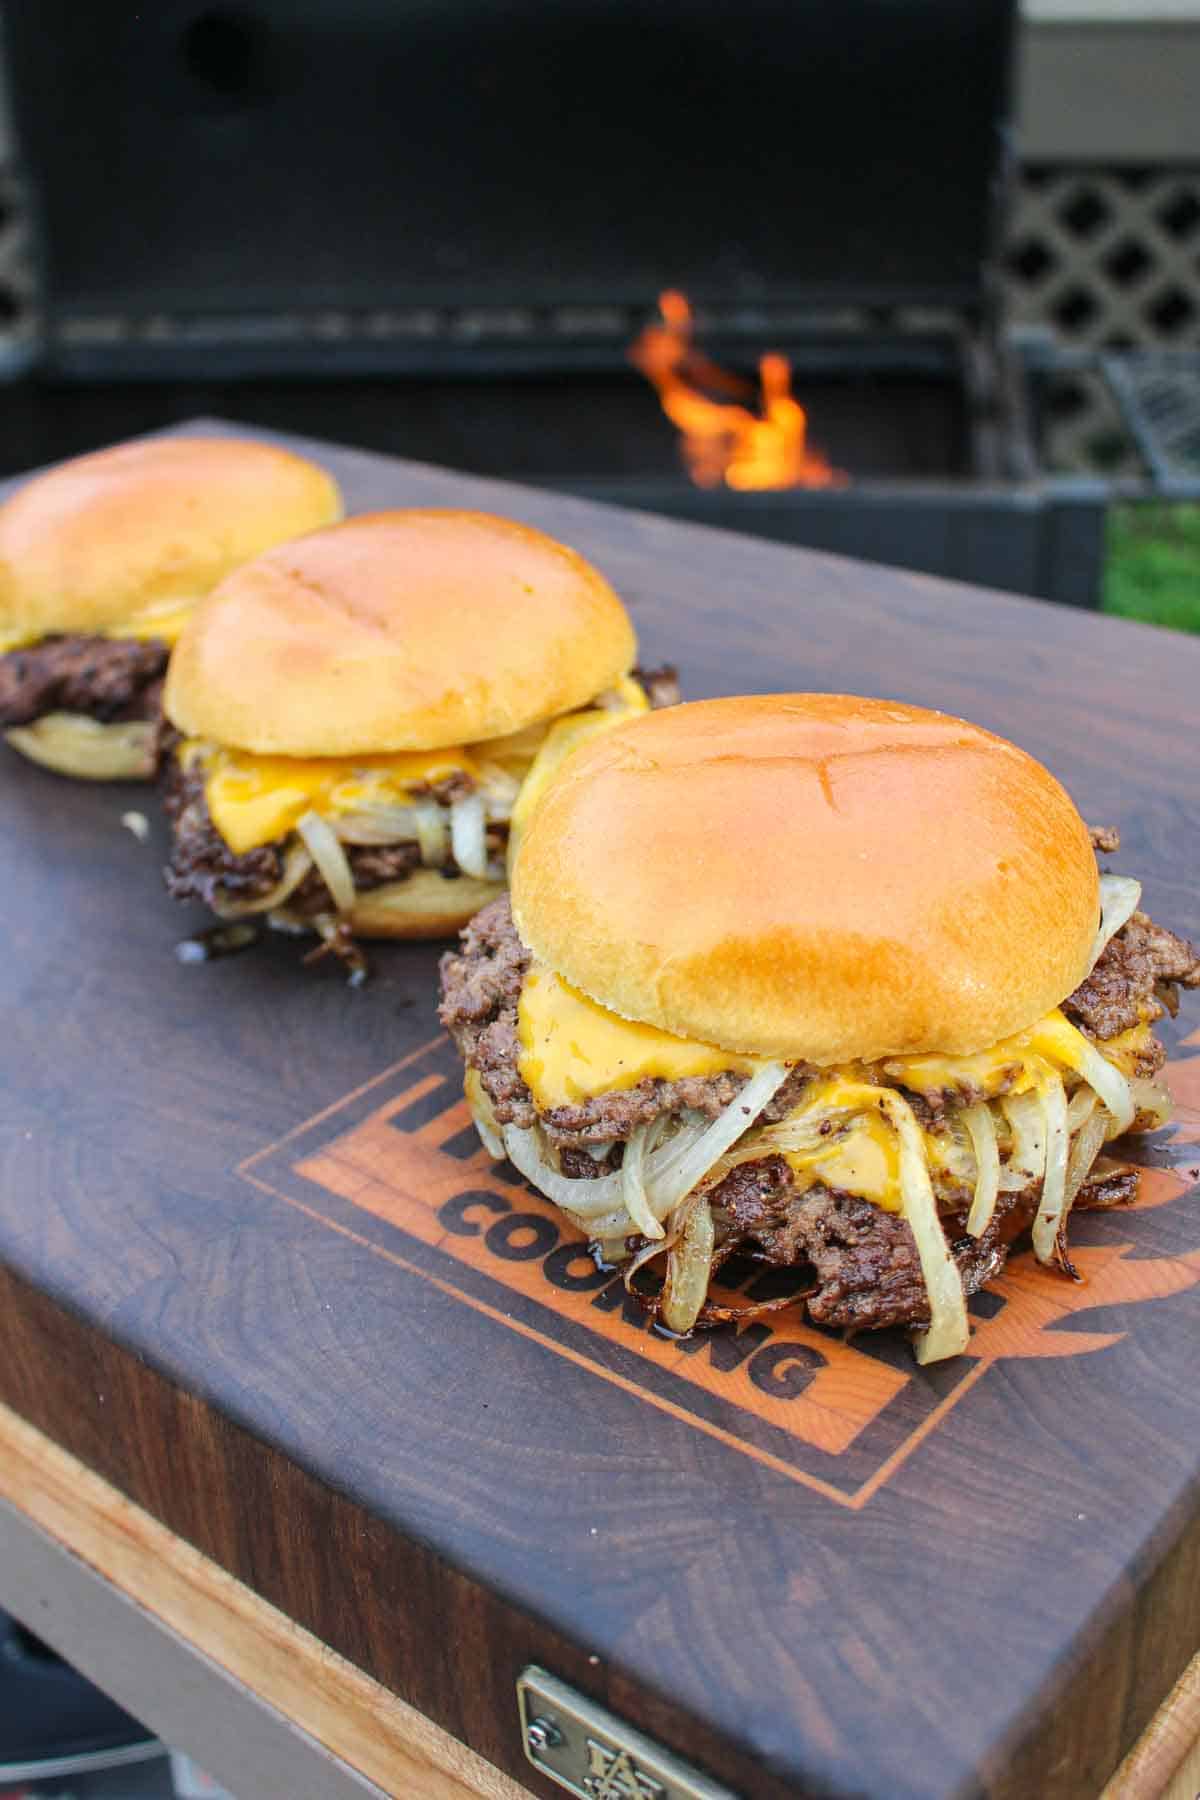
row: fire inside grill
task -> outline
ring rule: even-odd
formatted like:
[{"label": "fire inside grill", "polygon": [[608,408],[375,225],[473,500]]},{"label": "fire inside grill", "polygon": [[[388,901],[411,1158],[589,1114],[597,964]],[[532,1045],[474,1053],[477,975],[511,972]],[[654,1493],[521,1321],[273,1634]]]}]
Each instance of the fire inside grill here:
[{"label": "fire inside grill", "polygon": [[[807,441],[807,414],[791,392],[791,368],[786,356],[769,352],[759,359],[760,391],[757,395],[754,384],[712,362],[694,346],[692,309],[683,293],[668,290],[659,297],[660,321],[647,325],[629,350],[630,361],[653,383],[665,412],[680,431],[682,457],[694,483],[707,489],[723,485],[739,490],[845,486],[849,478]],[[757,410],[738,402],[757,397]]]}]

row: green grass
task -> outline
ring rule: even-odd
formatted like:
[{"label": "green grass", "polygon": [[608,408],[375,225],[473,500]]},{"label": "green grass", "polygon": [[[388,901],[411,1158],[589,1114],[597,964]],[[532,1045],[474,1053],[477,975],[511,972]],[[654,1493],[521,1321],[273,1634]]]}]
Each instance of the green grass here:
[{"label": "green grass", "polygon": [[1155,502],[1114,507],[1110,513],[1102,605],[1104,611],[1200,634],[1200,505]]}]

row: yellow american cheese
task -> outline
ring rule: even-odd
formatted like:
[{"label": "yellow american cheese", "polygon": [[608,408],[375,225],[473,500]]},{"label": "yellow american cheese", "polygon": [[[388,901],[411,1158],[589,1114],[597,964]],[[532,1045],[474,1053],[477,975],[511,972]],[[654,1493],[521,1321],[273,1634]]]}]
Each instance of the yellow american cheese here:
[{"label": "yellow american cheese", "polygon": [[[104,627],[98,634],[113,640],[146,640],[157,639],[171,646],[175,644],[193,610],[194,602],[180,602],[176,601]],[[0,654],[38,642],[45,632],[31,633],[23,631],[0,632]]]},{"label": "yellow american cheese", "polygon": [[310,759],[254,755],[190,740],[179,747],[185,761],[200,760],[206,769],[206,795],[212,821],[230,849],[238,855],[287,835],[307,812],[314,809],[324,818],[335,818],[369,807],[408,805],[413,785],[440,780],[457,772],[475,773],[475,764],[465,749],[453,748],[430,752]]},{"label": "yellow american cheese", "polygon": [[[889,1211],[900,1211],[899,1154],[896,1134],[880,1114],[868,1111],[856,1115],[845,1128],[832,1131],[827,1142],[810,1150],[782,1152],[801,1190],[819,1184],[860,1196]],[[798,1113],[834,1110],[843,1105],[861,1104],[861,1083],[848,1083],[837,1077],[808,1092]],[[848,1091],[851,1085],[857,1090],[852,1097]]]},{"label": "yellow american cheese", "polygon": [[1143,1022],[1103,1042],[1097,1046],[1108,1061],[1128,1076],[1136,1075],[1138,1061],[1148,1050],[1152,1041],[1152,1029],[1149,1023]]},{"label": "yellow american cheese", "polygon": [[176,643],[194,608],[194,602],[175,603],[157,610],[152,609],[120,623],[106,627],[103,634],[111,639],[135,639],[139,640],[158,639],[172,646]]},{"label": "yellow american cheese", "polygon": [[919,1093],[968,1092],[990,1098],[1002,1092],[1022,1092],[1035,1085],[1035,1073],[1031,1061],[1028,1037],[1006,1040],[988,1050],[954,1058],[931,1054],[900,1058],[887,1058],[882,1070],[893,1084]]},{"label": "yellow american cheese", "polygon": [[535,966],[527,974],[519,1002],[520,1072],[541,1111],[577,1103],[602,1092],[633,1087],[645,1077],[676,1081],[691,1076],[711,1076],[726,1070],[753,1073],[764,1065],[764,1060],[735,1056],[715,1046],[679,1038],[651,1026],[627,1021],[585,997],[549,969]]},{"label": "yellow american cheese", "polygon": [[649,710],[648,698],[633,677],[624,677],[613,690],[622,703],[620,707],[591,708],[559,718],[545,732],[525,776],[511,819],[510,852],[515,852],[516,845],[537,804],[562,764],[571,753],[593,737],[626,722],[631,716]]},{"label": "yellow american cheese", "polygon": [[[1028,1093],[1042,1085],[1053,1067],[1078,1068],[1082,1044],[1077,1031],[1056,1008],[1035,1026],[985,1052],[956,1058],[927,1055],[824,1070],[810,1082],[786,1120],[744,1140],[761,1155],[783,1154],[801,1190],[817,1183],[863,1197],[889,1212],[902,1210],[899,1147],[895,1130],[883,1113],[872,1106],[872,1095],[882,1091],[873,1075],[892,1087],[996,1098],[1003,1093]],[[519,1070],[540,1111],[583,1102],[606,1091],[628,1089],[647,1077],[669,1081],[731,1072],[753,1074],[765,1065],[762,1059],[734,1055],[713,1045],[677,1037],[642,1023],[627,1021],[584,996],[550,970],[535,963],[526,976],[518,1006]],[[926,1156],[933,1173],[951,1166],[956,1144],[934,1132],[922,1132]],[[788,1148],[788,1127],[808,1123],[802,1148]],[[1118,1067],[1127,1046],[1122,1039],[1101,1049]],[[810,1126],[828,1119],[829,1132],[815,1138]],[[1149,1029],[1142,1025],[1124,1037],[1141,1041]]]},{"label": "yellow american cheese", "polygon": [[596,730],[616,724],[649,704],[635,680],[624,677],[615,690],[623,705],[619,708],[587,710],[547,724],[542,722],[510,737],[467,747],[457,746],[431,751],[360,755],[343,758],[299,758],[257,755],[195,740],[185,742],[178,753],[186,760],[200,760],[206,768],[206,796],[212,821],[231,850],[240,854],[287,835],[309,809],[330,820],[367,807],[398,807],[411,803],[413,787],[462,772],[478,779],[492,767],[526,783],[514,807],[514,820],[526,801],[526,788],[538,790],[569,749]]}]

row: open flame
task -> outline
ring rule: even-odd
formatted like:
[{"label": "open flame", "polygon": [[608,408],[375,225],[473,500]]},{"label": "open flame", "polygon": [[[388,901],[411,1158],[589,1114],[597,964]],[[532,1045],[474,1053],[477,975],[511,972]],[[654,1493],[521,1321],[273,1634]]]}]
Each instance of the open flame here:
[{"label": "open flame", "polygon": [[[666,291],[659,298],[661,320],[647,325],[629,350],[630,361],[654,384],[664,411],[680,431],[682,454],[692,480],[704,488],[725,485],[740,490],[841,486],[849,479],[807,442],[807,414],[791,392],[791,371],[788,359],[779,354],[764,354],[759,363],[761,391],[756,394],[755,385],[717,366],[694,347],[692,309],[682,292]],[[737,401],[756,398],[757,411]]]}]

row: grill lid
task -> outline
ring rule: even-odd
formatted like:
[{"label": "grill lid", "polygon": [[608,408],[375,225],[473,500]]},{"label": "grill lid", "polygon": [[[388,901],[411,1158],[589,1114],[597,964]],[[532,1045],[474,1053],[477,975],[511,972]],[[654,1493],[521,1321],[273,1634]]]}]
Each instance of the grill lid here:
[{"label": "grill lid", "polygon": [[583,0],[566,7],[515,0],[396,6],[393,0],[249,0],[232,7],[178,3],[131,9],[124,0],[47,0],[9,11],[23,147],[41,198],[49,295],[55,314],[266,313],[284,308],[645,305],[668,283],[711,306],[931,303],[969,309],[981,303],[1006,136],[1011,0],[840,0],[837,6],[797,5],[795,0],[659,0],[639,6]]}]

